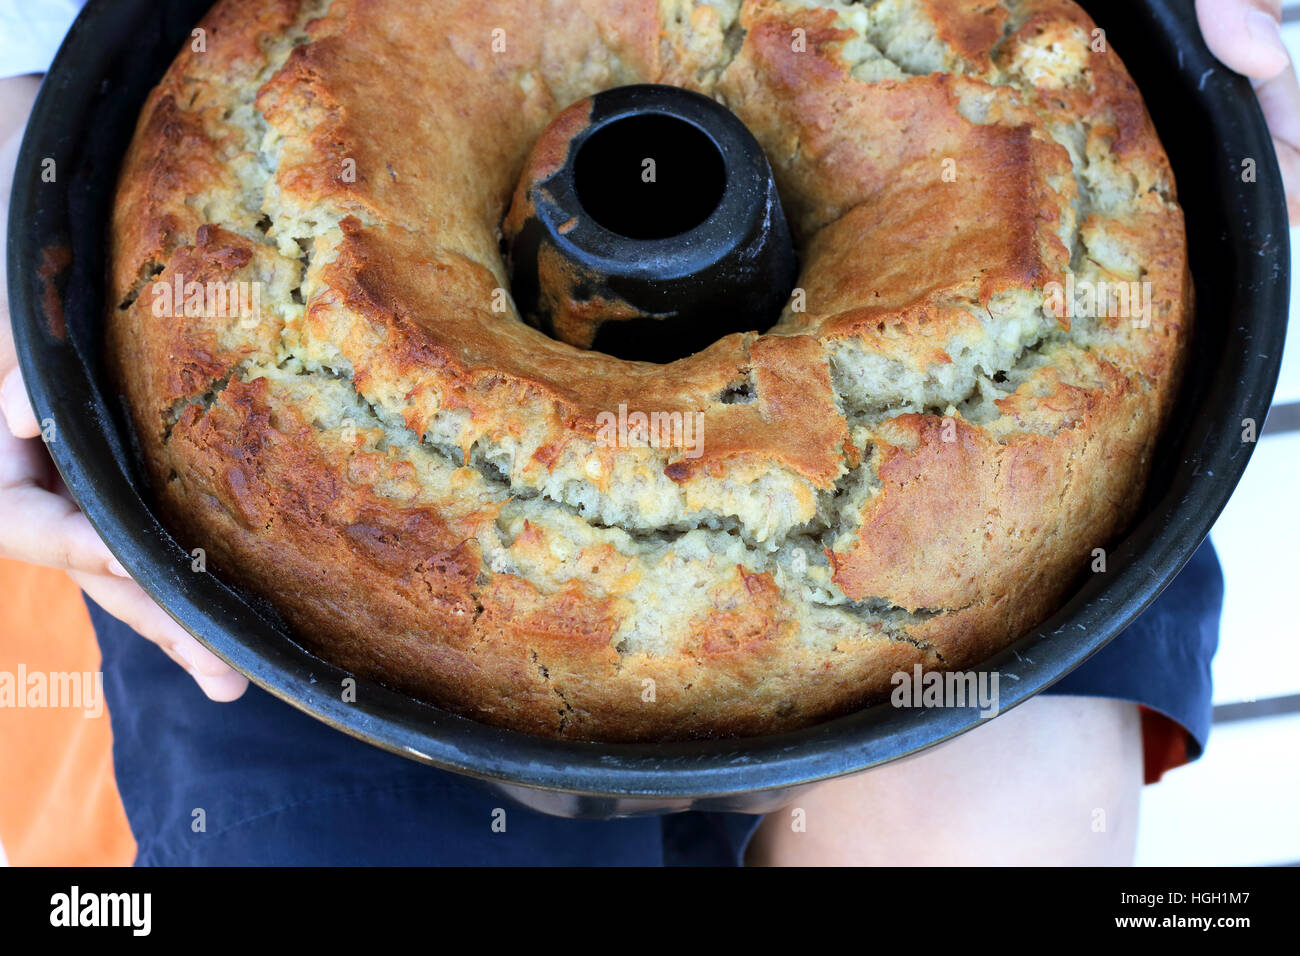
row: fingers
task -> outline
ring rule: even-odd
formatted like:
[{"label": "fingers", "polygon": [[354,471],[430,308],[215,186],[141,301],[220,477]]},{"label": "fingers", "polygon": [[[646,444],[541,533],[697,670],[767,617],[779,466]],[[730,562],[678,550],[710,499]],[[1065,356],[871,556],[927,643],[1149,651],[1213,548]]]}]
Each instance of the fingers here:
[{"label": "fingers", "polygon": [[0,411],[3,415],[9,430],[14,436],[25,439],[34,438],[40,435],[41,428],[27,394],[20,370],[15,366],[8,370],[0,384]]},{"label": "fingers", "polygon": [[[20,438],[32,438],[39,434],[39,424],[31,407],[18,365],[10,325],[9,314],[5,290],[0,289],[0,414],[11,432]],[[0,284],[4,279],[4,268],[0,265]]]},{"label": "fingers", "polygon": [[0,555],[28,563],[100,574],[108,573],[125,579],[127,574],[71,499],[48,490],[52,469],[42,443],[18,439],[0,429],[0,513],[7,517],[0,529]]},{"label": "fingers", "polygon": [[[0,412],[13,435],[24,438],[36,437],[41,430],[29,402],[17,363],[11,331],[5,272],[7,258],[0,254]],[[0,80],[0,213],[8,211],[12,180],[23,129],[39,86],[39,78],[27,76]],[[0,214],[0,239],[4,239],[8,216]]]},{"label": "fingers", "polygon": [[192,676],[205,695],[217,702],[232,701],[242,696],[248,685],[247,679],[231,668],[204,647],[173,620],[132,581],[109,576],[70,572],[70,576],[99,606],[156,645]]},{"label": "fingers", "polygon": [[[43,443],[0,430],[0,514],[17,517],[0,525],[0,554],[29,563],[66,569],[87,594],[108,612],[159,646],[192,676],[204,693],[214,701],[233,701],[245,692],[248,681],[201,645],[161,610],[128,576],[126,569],[116,560],[76,504],[65,494],[52,490],[60,486]],[[27,404],[20,377],[14,370],[0,387],[0,399],[7,421],[18,423],[17,431],[38,435],[40,430]],[[9,393],[10,382],[16,382],[21,402]],[[24,415],[30,416],[30,427],[25,424]]]},{"label": "fingers", "polygon": [[[40,427],[30,403],[17,361],[16,353],[11,331],[8,307],[4,292],[0,290],[0,413],[12,434],[21,438],[33,438],[40,434]],[[0,283],[4,280],[3,269],[0,266]]]},{"label": "fingers", "polygon": [[1196,9],[1202,33],[1211,52],[1232,69],[1253,79],[1264,114],[1272,135],[1286,193],[1289,219],[1292,225],[1300,225],[1300,88],[1280,32],[1281,0],[1196,0]]},{"label": "fingers", "polygon": [[1256,91],[1273,139],[1287,197],[1289,218],[1292,225],[1300,225],[1300,86],[1294,71],[1288,70],[1272,78],[1257,84]]},{"label": "fingers", "polygon": [[41,79],[34,74],[0,79],[0,142],[18,138],[24,127],[33,102],[39,90]]},{"label": "fingers", "polygon": [[1257,79],[1269,79],[1288,69],[1290,60],[1280,34],[1281,0],[1195,0],[1198,19],[1206,44],[1215,56],[1236,72]]}]

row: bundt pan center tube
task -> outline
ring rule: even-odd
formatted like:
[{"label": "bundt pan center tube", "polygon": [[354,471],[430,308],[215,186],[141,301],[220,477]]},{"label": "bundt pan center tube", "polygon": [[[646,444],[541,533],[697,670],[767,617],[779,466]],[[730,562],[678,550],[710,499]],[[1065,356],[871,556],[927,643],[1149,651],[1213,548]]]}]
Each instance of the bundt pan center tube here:
[{"label": "bundt pan center tube", "polygon": [[539,137],[523,173],[503,229],[509,248],[514,298],[522,316],[568,344],[635,360],[665,362],[691,355],[728,333],[766,330],[778,317],[798,274],[794,250],[770,167],[759,144],[735,115],[712,99],[678,87],[644,84],[603,91],[564,110]]},{"label": "bundt pan center tube", "polygon": [[[800,786],[905,756],[979,725],[979,708],[902,709],[878,705],[800,729],[754,737],[607,745],[542,738],[474,721],[362,678],[354,703],[337,692],[348,672],[304,650],[273,607],[215,574],[194,573],[190,548],[170,534],[160,519],[117,389],[102,365],[105,310],[119,305],[103,281],[114,182],[141,106],[210,4],[143,0],[91,0],[73,28],[37,99],[15,178],[8,247],[11,309],[19,355],[37,415],[57,422],[57,439],[48,446],[69,488],[112,549],[144,587],[186,628],[263,688],[339,729],[413,759],[477,777],[548,813],[596,817],[698,808],[761,811],[780,805]],[[1253,446],[1241,442],[1242,419],[1263,421],[1276,379],[1285,325],[1287,277],[1286,218],[1271,143],[1249,85],[1213,60],[1196,33],[1191,1],[1084,3],[1115,48],[1142,53],[1128,62],[1170,157],[1183,202],[1198,314],[1194,343],[1169,427],[1152,455],[1154,467],[1131,531],[1107,553],[1107,572],[1090,577],[1055,615],[977,666],[1001,674],[1001,711],[1018,705],[1072,669],[1118,634],[1169,582],[1206,534],[1240,476]],[[1256,158],[1258,181],[1246,184],[1224,156]],[[501,185],[503,213],[527,156]],[[406,169],[378,163],[379,176],[397,184]],[[210,255],[235,245],[207,231]],[[57,162],[58,177],[42,176],[46,159]],[[240,381],[235,394],[269,386]],[[792,222],[811,212],[785,205]],[[601,352],[577,352],[599,366]]]}]

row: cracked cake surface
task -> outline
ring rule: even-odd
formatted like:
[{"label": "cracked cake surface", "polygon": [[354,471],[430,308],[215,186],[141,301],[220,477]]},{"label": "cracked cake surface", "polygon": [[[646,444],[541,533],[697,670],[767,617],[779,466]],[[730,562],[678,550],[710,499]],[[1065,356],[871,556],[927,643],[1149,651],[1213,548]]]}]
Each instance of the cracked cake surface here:
[{"label": "cracked cake surface", "polygon": [[[148,474],[168,525],[184,549],[204,548],[212,571],[271,600],[307,647],[340,666],[480,720],[539,734],[610,741],[783,731],[848,711],[886,693],[899,670],[972,667],[1053,613],[1132,517],[1178,381],[1190,320],[1190,279],[1172,173],[1135,85],[1089,17],[1068,0],[427,0],[221,0],[147,101],[121,173],[113,219],[107,356],[130,406]],[[747,125],[768,155],[800,253],[799,297],[767,332],[732,335],[666,366],[626,361],[556,342],[496,305],[511,284],[500,252],[501,222],[530,149],[549,122],[575,100],[630,83],[672,83],[717,98]],[[599,422],[619,409],[702,416],[699,448],[602,442]],[[1143,319],[1062,308],[1053,288],[1146,288]],[[190,283],[256,286],[257,315],[183,306]]]}]

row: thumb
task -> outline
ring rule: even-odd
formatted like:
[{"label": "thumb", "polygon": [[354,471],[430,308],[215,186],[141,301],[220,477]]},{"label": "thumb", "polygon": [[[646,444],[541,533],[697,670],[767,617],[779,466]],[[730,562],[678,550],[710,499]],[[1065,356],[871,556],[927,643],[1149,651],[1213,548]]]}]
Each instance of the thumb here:
[{"label": "thumb", "polygon": [[1280,33],[1281,0],[1195,0],[1199,24],[1206,43],[1213,54],[1232,70],[1254,79],[1261,80],[1276,76],[1289,66],[1290,59]]},{"label": "thumb", "polygon": [[15,437],[22,438],[33,438],[41,435],[41,427],[29,401],[20,370],[15,366],[0,381],[0,414]]}]

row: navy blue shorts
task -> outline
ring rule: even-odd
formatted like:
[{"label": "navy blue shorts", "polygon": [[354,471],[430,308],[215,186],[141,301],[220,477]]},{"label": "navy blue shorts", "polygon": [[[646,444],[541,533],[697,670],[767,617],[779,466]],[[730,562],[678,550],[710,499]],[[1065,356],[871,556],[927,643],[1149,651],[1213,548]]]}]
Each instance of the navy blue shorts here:
[{"label": "navy blue shorts", "polygon": [[[211,703],[184,672],[155,647],[91,603],[90,610],[102,651],[117,783],[138,848],[139,865],[425,865],[429,864],[738,865],[760,816],[699,812],[606,822],[561,820],[510,803],[472,780],[397,757],[337,732],[253,686],[235,703]],[[1210,664],[1217,642],[1224,579],[1208,540],[1167,590],[1128,630],[1047,693],[1125,699],[1167,716],[1187,730],[1189,758],[1198,757],[1208,736],[1211,711]],[[493,831],[499,808],[506,810],[506,833]]]}]

